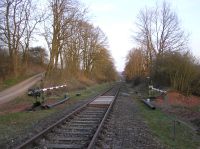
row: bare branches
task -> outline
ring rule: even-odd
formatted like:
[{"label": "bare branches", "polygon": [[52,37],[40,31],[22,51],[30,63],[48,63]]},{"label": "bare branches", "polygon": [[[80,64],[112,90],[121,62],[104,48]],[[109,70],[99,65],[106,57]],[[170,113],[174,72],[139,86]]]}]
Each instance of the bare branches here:
[{"label": "bare branches", "polygon": [[[68,76],[77,77],[80,73],[85,75],[87,77],[91,77],[92,72],[97,71],[96,67],[97,67],[96,61],[99,59],[99,51],[106,48],[107,43],[107,39],[105,35],[100,28],[94,26],[87,21],[86,9],[82,8],[80,4],[76,1],[60,0],[50,0],[51,15],[47,21],[50,22],[48,27],[46,27],[44,35],[50,50],[50,60],[47,72],[47,76],[56,70],[61,66],[61,75],[64,76],[63,73],[66,72]],[[109,66],[114,64],[109,60],[110,61]],[[103,71],[101,68],[98,72]],[[108,59],[111,57],[107,57]],[[113,68],[114,71],[114,65]]]},{"label": "bare branches", "polygon": [[25,34],[24,34],[27,27],[27,24],[26,15],[30,8],[30,0],[14,0],[10,1],[8,0],[4,0],[2,3],[1,12],[4,12],[5,16],[1,16],[1,18],[3,21],[3,22],[0,29],[1,34],[1,38],[0,39],[4,46],[4,47],[8,48],[11,61],[11,64],[10,71],[17,75],[18,59],[19,58],[17,58],[21,40]]},{"label": "bare branches", "polygon": [[125,69],[125,73],[128,79],[132,79],[136,76],[150,76],[154,83],[158,85],[170,86],[175,89],[187,94],[191,92],[193,87],[192,83],[196,78],[198,71],[196,71],[197,66],[194,61],[195,59],[187,52],[188,37],[182,29],[178,18],[175,12],[171,8],[169,4],[165,2],[163,2],[161,7],[157,6],[153,8],[141,10],[138,16],[137,24],[138,32],[136,33],[135,40],[140,48],[130,52],[128,56],[126,65]]},{"label": "bare branches", "polygon": [[[100,28],[93,26],[87,19],[87,10],[81,6],[79,2],[75,0],[49,0],[49,6],[45,13],[40,11],[39,13],[36,6],[32,0],[2,0],[0,3],[0,21],[4,23],[0,23],[0,45],[4,48],[8,49],[11,62],[10,63],[10,73],[17,75],[19,66],[21,67],[21,63],[23,63],[23,68],[27,67],[28,63],[28,59],[34,59],[30,55],[32,49],[29,47],[32,40],[37,31],[45,38],[50,54],[50,58],[46,73],[47,76],[54,73],[51,72],[60,72],[61,76],[66,76],[65,72],[74,76],[76,76],[80,74],[84,74],[85,76],[90,77],[93,71],[97,71],[96,66],[99,66],[100,63],[97,65],[96,61],[99,59],[98,55],[103,48],[106,52],[107,40],[105,35]],[[107,65],[114,71],[114,66],[109,56],[107,56],[108,60]],[[44,28],[40,27],[37,27],[42,24],[44,24]],[[44,49],[41,48],[37,49],[43,51]],[[39,31],[43,29],[43,34]],[[103,66],[106,63],[102,63]],[[106,62],[105,58],[103,61]]]},{"label": "bare branches", "polygon": [[36,9],[32,3],[32,0],[11,0],[13,1],[7,0],[2,0],[1,3],[0,10],[2,13],[0,17],[1,21],[3,22],[0,26],[0,40],[3,46],[9,50],[9,54],[11,62],[10,65],[10,73],[12,73],[16,76],[18,74],[19,60],[19,52],[23,50],[23,62],[27,62],[27,52],[29,48],[29,46],[30,40],[37,25],[39,23],[43,20],[41,15],[33,13],[34,9]]},{"label": "bare branches", "polygon": [[138,16],[138,20],[136,24],[138,28],[138,32],[136,34],[135,39],[139,45],[140,46],[141,46],[146,53],[149,66],[152,64],[152,61],[156,56],[161,55],[166,52],[172,51],[176,51],[185,50],[186,47],[187,49],[187,37],[182,29],[181,29],[178,18],[175,12],[172,11],[169,4],[165,2],[163,2],[161,9],[157,6],[156,8],[148,9],[141,10]]}]

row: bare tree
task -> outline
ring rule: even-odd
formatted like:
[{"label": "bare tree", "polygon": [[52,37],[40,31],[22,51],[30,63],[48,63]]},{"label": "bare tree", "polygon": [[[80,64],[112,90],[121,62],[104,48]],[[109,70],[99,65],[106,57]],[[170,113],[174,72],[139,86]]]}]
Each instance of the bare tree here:
[{"label": "bare tree", "polygon": [[[94,65],[97,58],[97,54],[103,46],[105,48],[107,43],[107,39],[105,35],[100,28],[93,26],[87,19],[86,15],[87,11],[76,1],[62,0],[51,0],[50,3],[51,12],[49,14],[49,19],[45,21],[45,28],[45,33],[43,34],[47,42],[50,53],[50,60],[47,71],[46,76],[51,76],[51,72],[55,72],[54,70],[61,72],[61,76],[66,76],[77,77],[80,73],[85,75],[87,78],[91,77],[91,73],[96,65]],[[60,67],[58,67],[60,63]]]},{"label": "bare tree", "polygon": [[18,58],[20,42],[24,34],[25,29],[27,24],[26,23],[26,18],[25,20],[26,14],[26,12],[29,6],[30,1],[28,0],[19,0],[21,1],[15,0],[11,0],[13,1],[7,0],[5,0],[2,2],[3,6],[1,12],[3,12],[4,17],[3,18],[3,23],[2,23],[0,28],[1,30],[1,40],[4,44],[5,47],[8,48],[10,57],[10,71],[16,75],[17,75],[18,71]]},{"label": "bare tree", "polygon": [[95,61],[97,57],[96,55],[102,47],[106,47],[107,43],[107,39],[105,35],[101,29],[99,27],[95,28],[91,25],[89,24],[85,24],[85,29],[82,35],[83,43],[82,59],[83,61],[83,69],[86,75],[88,75],[91,71],[93,67],[94,61]]},{"label": "bare tree", "polygon": [[179,20],[175,12],[172,11],[169,4],[165,2],[163,2],[162,8],[160,11],[157,7],[157,9],[155,12],[154,22],[156,37],[157,37],[155,41],[155,47],[157,54],[162,54],[167,51],[169,52],[172,51],[179,51],[183,50],[188,47],[187,46],[188,37],[182,29],[181,29]]},{"label": "bare tree", "polygon": [[7,48],[9,52],[10,62],[10,73],[16,76],[18,75],[19,68],[20,64],[20,51],[23,51],[24,59],[26,62],[26,58],[27,52],[29,48],[30,39],[32,36],[37,24],[41,21],[41,20],[42,19],[37,17],[33,18],[33,9],[32,0],[2,0],[0,3],[0,13],[1,11],[0,19],[2,23],[0,25],[0,42],[4,48]]},{"label": "bare tree", "polygon": [[67,40],[67,44],[65,45],[64,52],[65,56],[64,57],[65,61],[65,65],[68,72],[74,75],[80,72],[81,71],[88,77],[90,76],[93,66],[94,62],[96,59],[96,54],[99,50],[100,48],[98,47],[102,47],[107,44],[106,43],[106,37],[99,27],[96,28],[91,24],[84,20],[78,20],[73,26],[71,30],[72,34]]},{"label": "bare tree", "polygon": [[25,67],[26,69],[28,65],[28,55],[30,47],[30,42],[33,37],[34,32],[38,29],[37,28],[38,24],[44,21],[45,19],[45,13],[41,11],[37,12],[37,8],[38,9],[36,5],[31,3],[31,0],[28,8],[26,11],[25,18],[26,27],[24,33],[23,39],[20,42],[22,50],[22,60]]},{"label": "bare tree", "polygon": [[179,21],[177,16],[175,12],[171,9],[169,4],[165,2],[163,2],[161,9],[157,6],[156,8],[148,9],[141,10],[138,16],[138,20],[136,24],[138,28],[138,31],[134,37],[137,42],[142,49],[144,50],[146,54],[147,65],[149,68],[152,64],[153,57],[154,58],[161,55],[167,51],[178,51],[183,50],[187,47],[187,43],[188,39],[186,35],[182,29],[181,29]]},{"label": "bare tree", "polygon": [[51,11],[49,15],[49,19],[46,22],[45,29],[45,33],[43,34],[47,42],[50,53],[50,60],[47,71],[47,75],[51,73],[53,69],[57,69],[58,65],[59,58],[60,58],[62,67],[64,67],[63,64],[63,59],[62,54],[64,46],[66,47],[68,42],[69,37],[71,37],[74,26],[78,19],[78,18],[82,17],[82,13],[81,13],[79,8],[79,4],[77,1],[61,0],[51,0],[50,3],[50,7]]},{"label": "bare tree", "polygon": [[138,22],[136,24],[138,28],[138,31],[135,37],[134,37],[139,44],[139,45],[144,52],[146,56],[146,67],[149,68],[152,63],[153,57],[155,57],[156,53],[153,43],[153,30],[152,25],[154,12],[151,10],[146,8],[145,10],[141,11],[140,12],[138,16]]}]

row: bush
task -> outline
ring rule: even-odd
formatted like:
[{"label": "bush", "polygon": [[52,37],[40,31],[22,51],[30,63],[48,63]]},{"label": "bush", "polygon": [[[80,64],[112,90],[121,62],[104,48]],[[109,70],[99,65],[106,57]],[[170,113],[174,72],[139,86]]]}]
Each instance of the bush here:
[{"label": "bush", "polygon": [[154,85],[159,86],[168,86],[166,87],[170,86],[170,80],[169,69],[171,69],[167,67],[170,65],[167,64],[168,58],[166,57],[159,57],[154,61],[153,66],[153,70],[152,68],[151,73],[150,75],[154,83]]},{"label": "bush", "polygon": [[142,78],[138,76],[139,77],[134,77],[132,80],[132,85],[135,86],[139,85],[142,81]]},{"label": "bush", "polygon": [[170,86],[175,89],[187,95],[193,92],[194,92],[195,88],[193,88],[192,83],[195,80],[198,70],[196,67],[195,60],[188,52],[183,54],[176,52],[169,52],[171,53],[166,53],[163,55],[157,58],[154,62],[152,71],[151,75],[155,83],[160,84],[166,86]]},{"label": "bush", "polygon": [[198,72],[195,78],[192,82],[191,84],[192,90],[192,94],[199,96],[200,96],[200,66],[197,66],[196,69]]}]

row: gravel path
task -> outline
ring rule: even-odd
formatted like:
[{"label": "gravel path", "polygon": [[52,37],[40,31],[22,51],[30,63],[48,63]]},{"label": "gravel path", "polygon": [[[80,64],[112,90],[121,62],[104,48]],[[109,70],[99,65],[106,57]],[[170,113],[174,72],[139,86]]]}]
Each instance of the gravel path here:
[{"label": "gravel path", "polygon": [[41,74],[38,74],[20,83],[0,92],[0,105],[14,99],[18,96],[22,95],[24,92],[28,90],[28,88],[29,88],[39,81],[40,81],[43,76],[43,73],[39,73]]},{"label": "gravel path", "polygon": [[105,128],[106,128],[102,133],[97,144],[97,149],[103,148],[104,149],[162,149],[164,148],[162,144],[161,144],[152,136],[151,132],[142,119],[139,114],[136,103],[129,95],[128,97],[127,90],[128,90],[124,84],[119,95],[119,96],[107,121]]}]

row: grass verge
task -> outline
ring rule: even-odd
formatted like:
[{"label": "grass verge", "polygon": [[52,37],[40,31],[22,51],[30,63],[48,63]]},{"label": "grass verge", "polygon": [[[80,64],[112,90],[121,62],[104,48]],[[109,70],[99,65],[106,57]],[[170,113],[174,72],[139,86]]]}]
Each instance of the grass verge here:
[{"label": "grass verge", "polygon": [[[0,116],[0,146],[6,142],[7,142],[11,141],[19,136],[21,136],[28,130],[34,129],[34,125],[37,125],[37,121],[38,122],[48,117],[51,117],[51,115],[61,111],[64,109],[69,107],[70,105],[75,103],[81,100],[87,99],[97,94],[101,91],[109,87],[111,85],[107,83],[104,84],[96,85],[95,85],[82,90],[70,92],[67,94],[71,97],[69,101],[59,107],[60,106],[47,110],[42,110],[31,112],[25,111],[17,112],[13,112],[11,113],[7,112],[1,115]],[[18,105],[23,105],[24,103],[31,102],[26,96],[22,96],[20,99],[20,97],[15,100],[14,100],[7,104],[11,104],[5,106],[12,106],[13,108]],[[81,94],[80,96],[76,96],[76,92]],[[3,113],[4,108],[3,107],[0,111],[1,112]]]},{"label": "grass verge", "polygon": [[200,136],[196,135],[194,131],[193,131],[182,123],[176,123],[175,128],[175,140],[174,137],[174,122],[175,118],[167,115],[160,110],[159,109],[153,110],[149,108],[145,105],[139,101],[138,102],[140,103],[138,103],[140,110],[141,113],[145,120],[145,121],[152,131],[153,133],[160,141],[162,143],[169,147],[171,149],[197,149],[200,145],[200,139],[199,141]]},{"label": "grass verge", "polygon": [[47,116],[48,116],[54,112],[56,111],[53,109],[50,110],[39,111],[31,112],[23,112],[9,113],[5,115],[1,115],[0,118],[0,140],[1,140],[0,142],[4,142],[9,140],[12,141],[15,137],[19,135],[25,130],[30,128],[35,125],[36,125],[37,121]]},{"label": "grass verge", "polygon": [[[89,94],[91,96],[96,94],[100,91],[104,89],[109,87],[109,86],[113,84],[105,83],[103,84],[98,84],[94,86],[88,87],[86,89],[77,91],[70,92],[67,94],[75,100],[78,99],[87,98]],[[75,94],[80,93],[80,96],[78,96]]]},{"label": "grass verge", "polygon": [[13,78],[15,77],[8,79],[4,80],[1,84],[0,82],[0,91],[1,91],[13,86],[13,85],[17,85],[16,84],[21,82],[35,75],[34,73],[33,75],[21,76],[21,75],[17,77]]}]

